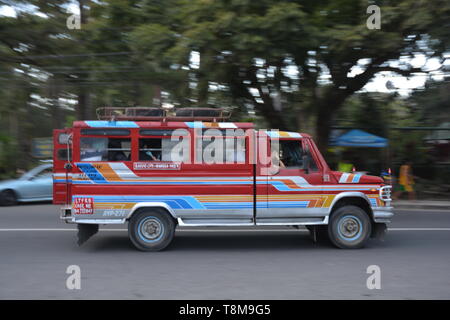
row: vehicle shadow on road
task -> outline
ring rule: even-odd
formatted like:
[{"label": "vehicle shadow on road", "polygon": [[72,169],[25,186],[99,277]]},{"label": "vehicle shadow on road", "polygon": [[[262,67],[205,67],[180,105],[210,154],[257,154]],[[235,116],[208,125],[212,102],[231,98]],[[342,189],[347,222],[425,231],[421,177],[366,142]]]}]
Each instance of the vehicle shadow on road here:
[{"label": "vehicle shadow on road", "polygon": [[308,233],[300,232],[296,233],[282,234],[277,233],[251,234],[194,234],[184,234],[176,237],[173,242],[171,248],[173,250],[207,250],[228,250],[232,251],[237,250],[271,250],[275,249],[280,250],[291,250],[319,248],[331,248],[331,244],[324,241],[314,244]]},{"label": "vehicle shadow on road", "polygon": [[[293,250],[299,250],[334,249],[330,242],[326,241],[321,241],[314,244],[308,233],[303,232],[284,234],[286,233],[231,234],[227,234],[211,232],[206,234],[193,232],[188,234],[177,234],[171,244],[164,251],[214,251],[273,250],[273,249],[286,251]],[[105,235],[100,234],[95,236],[82,246],[83,250],[90,251],[114,251],[135,250],[126,234],[114,235]]]}]

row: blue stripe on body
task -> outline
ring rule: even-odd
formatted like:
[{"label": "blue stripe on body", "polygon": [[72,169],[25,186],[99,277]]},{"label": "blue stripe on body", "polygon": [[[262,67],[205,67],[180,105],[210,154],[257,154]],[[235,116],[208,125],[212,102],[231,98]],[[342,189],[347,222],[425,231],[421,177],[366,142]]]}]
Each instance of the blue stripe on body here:
[{"label": "blue stripe on body", "polygon": [[190,128],[205,128],[204,124],[201,122],[185,122],[186,125]]},{"label": "blue stripe on body", "polygon": [[139,127],[135,122],[131,121],[85,121],[85,122],[89,127],[98,128],[139,128]]},{"label": "blue stripe on body", "polygon": [[92,164],[88,163],[77,163],[76,166],[88,177],[94,182],[97,183],[108,183],[108,182],[103,176]]},{"label": "blue stripe on body", "polygon": [[129,196],[108,196],[84,195],[82,196],[73,196],[73,199],[78,198],[94,198],[94,202],[100,203],[104,202],[119,203],[136,203],[149,201],[156,202],[162,202],[166,204],[173,209],[206,209],[203,205],[193,197],[189,196]]}]

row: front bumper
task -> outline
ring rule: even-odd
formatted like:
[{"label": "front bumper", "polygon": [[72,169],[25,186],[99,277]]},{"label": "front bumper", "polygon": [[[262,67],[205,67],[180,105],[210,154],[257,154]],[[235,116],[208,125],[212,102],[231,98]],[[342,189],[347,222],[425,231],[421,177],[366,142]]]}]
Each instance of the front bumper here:
[{"label": "front bumper", "polygon": [[394,215],[392,206],[388,206],[386,207],[379,207],[373,208],[373,216],[374,222],[379,223],[390,223],[391,221],[391,219]]}]

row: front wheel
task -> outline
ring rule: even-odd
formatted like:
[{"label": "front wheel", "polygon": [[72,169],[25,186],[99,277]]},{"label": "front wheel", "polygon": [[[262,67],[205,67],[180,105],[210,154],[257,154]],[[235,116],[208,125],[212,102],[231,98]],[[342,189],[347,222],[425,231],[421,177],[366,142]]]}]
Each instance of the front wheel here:
[{"label": "front wheel", "polygon": [[152,209],[141,210],[133,215],[129,222],[128,229],[129,237],[134,246],[141,251],[159,251],[165,249],[173,239],[175,231],[175,224],[174,220],[169,213],[161,209],[156,208]]},{"label": "front wheel", "polygon": [[347,249],[363,248],[371,234],[371,227],[372,229],[371,221],[368,215],[364,210],[356,206],[348,205],[340,208],[333,212],[330,218],[328,229],[328,234],[331,241],[336,247]]}]

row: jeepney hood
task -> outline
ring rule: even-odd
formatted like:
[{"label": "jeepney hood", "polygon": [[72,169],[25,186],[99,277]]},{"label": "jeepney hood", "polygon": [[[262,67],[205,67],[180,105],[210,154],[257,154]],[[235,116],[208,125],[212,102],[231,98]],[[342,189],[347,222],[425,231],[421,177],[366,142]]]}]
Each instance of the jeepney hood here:
[{"label": "jeepney hood", "polygon": [[383,184],[384,180],[380,177],[376,176],[366,175],[358,173],[344,173],[336,171],[332,171],[332,174],[339,183],[348,183],[369,184]]}]

